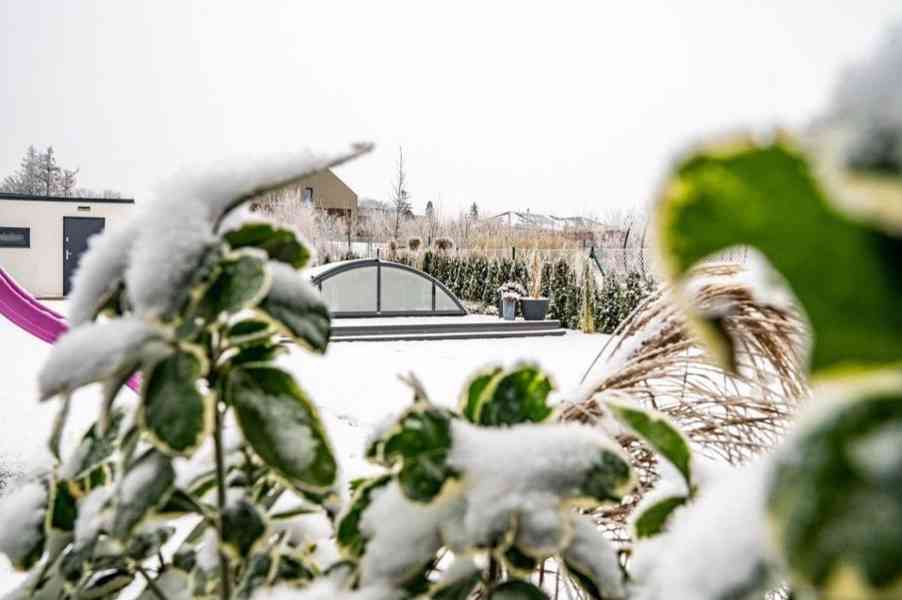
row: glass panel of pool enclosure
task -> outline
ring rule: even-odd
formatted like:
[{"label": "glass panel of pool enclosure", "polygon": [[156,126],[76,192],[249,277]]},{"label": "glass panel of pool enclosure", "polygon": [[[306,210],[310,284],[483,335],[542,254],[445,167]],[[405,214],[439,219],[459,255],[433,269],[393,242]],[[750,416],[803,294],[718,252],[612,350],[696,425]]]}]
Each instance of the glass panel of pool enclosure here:
[{"label": "glass panel of pool enclosure", "polygon": [[466,311],[458,298],[440,282],[423,272],[403,264],[377,259],[363,259],[331,263],[314,268],[310,273],[313,284],[319,288],[334,317],[406,316],[450,316],[465,315]]}]

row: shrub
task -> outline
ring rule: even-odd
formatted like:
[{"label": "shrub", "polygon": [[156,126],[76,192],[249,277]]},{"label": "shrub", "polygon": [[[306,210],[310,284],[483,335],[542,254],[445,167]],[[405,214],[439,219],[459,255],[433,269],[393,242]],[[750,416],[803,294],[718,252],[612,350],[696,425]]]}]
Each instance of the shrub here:
[{"label": "shrub", "polygon": [[408,239],[407,248],[412,252],[416,252],[422,247],[423,243],[421,238],[417,237],[412,237]]}]

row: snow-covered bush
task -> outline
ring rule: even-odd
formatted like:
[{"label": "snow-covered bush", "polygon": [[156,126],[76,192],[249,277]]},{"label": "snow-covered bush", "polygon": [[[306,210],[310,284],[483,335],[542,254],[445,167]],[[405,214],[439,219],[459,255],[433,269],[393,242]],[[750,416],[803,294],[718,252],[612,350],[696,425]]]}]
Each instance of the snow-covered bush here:
[{"label": "snow-covered bush", "polygon": [[[368,150],[362,146],[345,155],[321,159],[306,154],[275,159],[256,167],[237,166],[205,178],[188,177],[125,229],[99,237],[87,252],[70,298],[73,329],[54,346],[38,377],[40,400],[59,399],[60,411],[48,443],[59,461],[48,474],[28,481],[4,497],[0,506],[0,549],[16,567],[32,572],[13,598],[111,598],[138,578],[147,586],[144,597],[245,596],[262,580],[298,581],[318,572],[301,541],[287,533],[298,514],[316,512],[333,515],[338,509],[336,490],[338,467],[316,409],[292,375],[275,365],[286,339],[317,353],[325,352],[331,329],[327,307],[299,270],[308,262],[311,253],[292,231],[267,222],[239,219],[235,210],[250,198],[336,164]],[[102,412],[73,451],[64,456],[60,444],[73,391],[96,381],[103,384]],[[117,394],[131,378],[140,375],[140,399],[134,404]]]}]

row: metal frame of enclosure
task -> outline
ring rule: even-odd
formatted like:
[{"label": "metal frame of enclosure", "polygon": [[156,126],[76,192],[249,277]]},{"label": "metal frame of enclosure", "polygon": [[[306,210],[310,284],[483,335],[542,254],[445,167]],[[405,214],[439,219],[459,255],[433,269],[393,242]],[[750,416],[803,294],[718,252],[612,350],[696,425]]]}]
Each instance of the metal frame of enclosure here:
[{"label": "metal frame of enclosure", "polygon": [[315,269],[311,281],[320,290],[334,317],[421,316],[460,316],[468,314],[462,303],[445,285],[428,274],[403,264],[375,258],[345,261],[323,265]]}]

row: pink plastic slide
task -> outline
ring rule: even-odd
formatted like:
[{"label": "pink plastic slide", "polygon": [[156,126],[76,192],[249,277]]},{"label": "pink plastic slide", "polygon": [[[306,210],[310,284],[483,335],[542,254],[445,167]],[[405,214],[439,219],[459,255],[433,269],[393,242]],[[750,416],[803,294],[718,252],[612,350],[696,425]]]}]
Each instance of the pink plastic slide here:
[{"label": "pink plastic slide", "polygon": [[[23,330],[48,343],[52,344],[69,329],[64,317],[38,301],[14,281],[15,280],[0,266],[0,313]],[[141,380],[136,376],[129,379],[128,386],[138,392]]]}]

